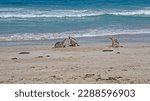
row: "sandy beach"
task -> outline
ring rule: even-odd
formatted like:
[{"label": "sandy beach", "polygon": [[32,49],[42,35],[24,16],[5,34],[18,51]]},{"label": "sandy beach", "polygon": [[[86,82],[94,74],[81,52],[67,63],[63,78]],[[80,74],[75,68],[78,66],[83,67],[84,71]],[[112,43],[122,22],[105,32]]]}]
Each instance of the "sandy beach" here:
[{"label": "sandy beach", "polygon": [[[43,83],[65,83],[69,84],[76,83],[84,84],[86,83],[90,84],[114,83],[127,83],[131,84],[142,83],[150,83],[150,45],[146,44],[127,44],[120,48],[110,48],[107,43],[102,45],[96,45],[92,46],[88,45],[76,47],[58,48],[51,48],[53,47],[48,45],[28,46],[14,46],[0,47],[0,83],[8,84],[11,83],[23,84],[28,83],[28,84]],[[114,50],[107,52],[103,52],[103,50]]]}]

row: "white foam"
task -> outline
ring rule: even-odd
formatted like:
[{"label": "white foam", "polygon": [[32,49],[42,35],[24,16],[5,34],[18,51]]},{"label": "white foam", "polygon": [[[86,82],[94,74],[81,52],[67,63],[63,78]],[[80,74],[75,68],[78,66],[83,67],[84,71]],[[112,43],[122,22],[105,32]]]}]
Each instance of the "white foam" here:
[{"label": "white foam", "polygon": [[33,18],[48,17],[46,18],[53,17],[80,17],[95,16],[106,15],[104,14],[114,15],[131,16],[150,16],[150,8],[146,8],[134,10],[115,10],[117,9],[111,10],[35,10],[31,9],[17,8],[0,8],[0,18]]},{"label": "white foam", "polygon": [[66,38],[71,35],[71,36],[76,37],[91,37],[102,36],[107,35],[126,34],[150,34],[150,29],[104,29],[98,28],[100,29],[91,29],[85,30],[75,31],[71,31],[59,33],[24,33],[8,34],[0,34],[0,41],[13,41],[28,40],[40,40],[53,39]]},{"label": "white foam", "polygon": [[125,10],[124,11],[111,13],[109,14],[116,15],[129,16],[144,16],[142,17],[146,16],[150,16],[150,10],[133,10],[129,11]]},{"label": "white foam", "polygon": [[13,10],[9,9],[0,9],[0,18],[16,18],[14,17],[19,18],[34,18],[38,17],[36,18],[45,17],[75,17],[90,16],[95,16],[100,15],[103,13],[101,12],[89,10],[33,10],[29,9],[31,10],[27,9],[11,9]]}]

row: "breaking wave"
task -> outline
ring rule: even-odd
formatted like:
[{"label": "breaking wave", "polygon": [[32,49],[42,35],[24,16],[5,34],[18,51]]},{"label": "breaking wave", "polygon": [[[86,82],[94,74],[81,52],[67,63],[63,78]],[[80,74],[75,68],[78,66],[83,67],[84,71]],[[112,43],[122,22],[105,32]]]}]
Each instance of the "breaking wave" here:
[{"label": "breaking wave", "polygon": [[129,34],[150,34],[150,29],[104,29],[98,28],[100,29],[91,29],[76,31],[65,32],[59,33],[24,33],[8,34],[0,34],[0,41],[16,41],[31,40],[41,40],[54,39],[65,38],[69,36],[78,37],[94,37],[98,36],[113,35]]},{"label": "breaking wave", "polygon": [[96,16],[107,15],[124,16],[135,16],[150,17],[150,8],[146,8],[134,10],[114,10],[116,9],[112,10],[36,10],[32,9],[18,8],[0,8],[0,18],[41,18],[43,17],[48,18],[55,17],[53,18],[62,17],[85,17]]}]

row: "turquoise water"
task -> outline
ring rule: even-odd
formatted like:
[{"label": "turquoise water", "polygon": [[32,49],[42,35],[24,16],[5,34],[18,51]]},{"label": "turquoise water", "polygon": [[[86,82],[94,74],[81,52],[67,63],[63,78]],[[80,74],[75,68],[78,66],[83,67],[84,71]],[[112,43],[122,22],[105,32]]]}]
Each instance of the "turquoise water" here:
[{"label": "turquoise water", "polygon": [[55,39],[64,38],[70,35],[74,37],[82,38],[83,37],[88,37],[88,38],[92,37],[108,35],[112,35],[137,34],[145,34],[150,36],[150,0],[0,0],[0,41],[13,41],[36,40],[42,40]]}]

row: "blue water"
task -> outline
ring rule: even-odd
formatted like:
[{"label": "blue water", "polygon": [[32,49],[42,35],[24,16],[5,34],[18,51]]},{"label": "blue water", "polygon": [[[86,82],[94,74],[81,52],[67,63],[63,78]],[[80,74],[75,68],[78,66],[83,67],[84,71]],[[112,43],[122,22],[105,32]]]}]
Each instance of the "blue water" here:
[{"label": "blue water", "polygon": [[108,35],[125,34],[145,34],[150,35],[150,0],[0,0],[0,41],[5,41],[36,40],[40,40],[55,39],[64,38],[70,35],[74,37],[91,37]]}]

